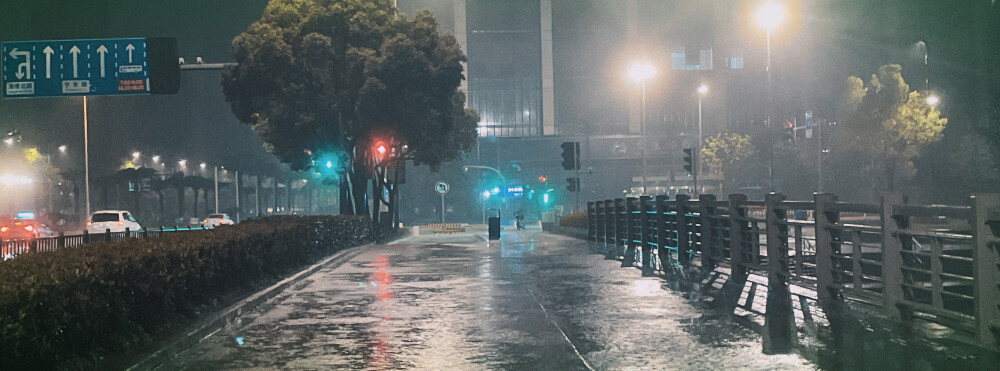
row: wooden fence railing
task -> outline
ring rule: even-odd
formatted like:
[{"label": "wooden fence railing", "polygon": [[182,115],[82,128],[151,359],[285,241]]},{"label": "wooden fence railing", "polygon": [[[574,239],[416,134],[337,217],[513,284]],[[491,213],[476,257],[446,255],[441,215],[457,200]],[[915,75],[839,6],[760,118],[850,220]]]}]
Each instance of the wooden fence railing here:
[{"label": "wooden fence railing", "polygon": [[791,284],[815,291],[818,306],[827,312],[845,303],[864,305],[895,321],[927,320],[950,327],[970,342],[997,350],[1000,334],[1000,197],[995,194],[977,194],[965,206],[924,206],[907,204],[901,195],[886,194],[879,205],[838,202],[834,194],[816,194],[813,201],[787,201],[782,194],[768,194],[763,201],[749,201],[745,195],[735,194],[722,201],[710,194],[694,199],[681,194],[673,201],[664,196],[601,200],[588,203],[588,238],[603,245],[608,258],[621,260],[623,266],[638,266],[645,275],[661,274],[670,279],[691,279],[720,267],[729,269],[729,277],[721,292],[735,307],[750,274],[766,277],[767,299],[764,314],[764,351],[773,353],[789,351],[796,337],[791,292]]}]

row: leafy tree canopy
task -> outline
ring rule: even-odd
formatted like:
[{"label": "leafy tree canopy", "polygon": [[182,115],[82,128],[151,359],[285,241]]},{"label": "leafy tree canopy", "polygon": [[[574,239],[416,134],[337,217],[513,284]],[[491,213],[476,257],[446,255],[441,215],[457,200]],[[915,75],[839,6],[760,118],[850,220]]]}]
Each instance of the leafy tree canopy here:
[{"label": "leafy tree canopy", "polygon": [[223,90],[237,118],[252,127],[267,149],[296,169],[306,168],[314,160],[313,155],[336,147],[353,155],[355,145],[360,149],[375,136],[408,146],[408,155],[418,164],[428,164],[434,167],[472,149],[478,118],[474,111],[464,109],[465,96],[456,91],[464,77],[462,63],[465,59],[453,35],[438,33],[436,20],[428,11],[420,12],[410,19],[398,12],[388,0],[271,0],[260,19],[233,40],[231,52],[238,64],[223,71]]},{"label": "leafy tree canopy", "polygon": [[704,144],[700,151],[703,164],[707,166],[713,172],[721,173],[727,179],[727,175],[731,175],[734,169],[738,166],[745,160],[752,156],[755,150],[749,135],[736,133],[724,132],[705,139]]},{"label": "leafy tree canopy", "polygon": [[840,139],[842,147],[866,155],[882,178],[884,190],[892,191],[898,182],[914,174],[913,161],[928,145],[941,139],[947,120],[926,101],[926,95],[916,91],[911,91],[903,79],[900,65],[883,65],[863,86],[859,77],[849,77],[845,89],[846,129]]}]

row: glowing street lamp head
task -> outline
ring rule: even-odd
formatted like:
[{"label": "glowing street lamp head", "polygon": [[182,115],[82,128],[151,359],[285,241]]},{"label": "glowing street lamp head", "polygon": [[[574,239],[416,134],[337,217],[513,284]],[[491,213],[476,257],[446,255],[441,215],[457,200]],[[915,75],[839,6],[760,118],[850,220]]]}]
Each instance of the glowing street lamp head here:
[{"label": "glowing street lamp head", "polygon": [[206,169],[207,165],[206,163],[200,163],[199,166],[202,170]]},{"label": "glowing street lamp head", "polygon": [[59,152],[61,153],[65,153],[67,150],[67,146],[65,145],[60,145],[58,148]]},{"label": "glowing street lamp head", "polygon": [[328,160],[325,165],[328,169],[333,167],[333,162],[329,160]]},{"label": "glowing street lamp head", "polygon": [[142,154],[138,151],[136,151],[132,153],[133,160],[134,159],[138,159],[141,155]]},{"label": "glowing street lamp head", "polygon": [[185,167],[186,165],[186,160],[180,160],[179,159],[178,164],[180,167]]},{"label": "glowing street lamp head", "polygon": [[697,91],[700,95],[704,95],[707,94],[708,90],[708,86],[704,84],[702,84],[698,87]]},{"label": "glowing street lamp head", "polygon": [[774,29],[779,24],[782,22],[785,16],[786,8],[782,3],[774,0],[770,0],[761,5],[755,16],[755,20],[758,25],[759,26],[769,31]]},{"label": "glowing street lamp head", "polygon": [[936,106],[939,102],[940,104],[940,98],[935,95],[929,95],[926,99],[927,104],[931,105],[932,106]]},{"label": "glowing street lamp head", "polygon": [[628,70],[628,74],[631,79],[636,82],[641,83],[655,76],[657,71],[655,67],[649,63],[641,62],[634,62],[629,66]]},{"label": "glowing street lamp head", "polygon": [[158,162],[160,161],[160,157],[159,155],[155,155],[152,157],[152,161],[154,162]]}]

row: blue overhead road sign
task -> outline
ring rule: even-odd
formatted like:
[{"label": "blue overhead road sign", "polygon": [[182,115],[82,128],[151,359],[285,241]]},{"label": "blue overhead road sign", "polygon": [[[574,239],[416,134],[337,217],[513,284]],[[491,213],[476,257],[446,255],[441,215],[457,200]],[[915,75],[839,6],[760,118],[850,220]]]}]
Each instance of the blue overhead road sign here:
[{"label": "blue overhead road sign", "polygon": [[5,42],[0,47],[0,64],[2,68],[2,97],[7,98],[52,97],[90,95],[133,95],[150,93],[149,67],[147,61],[147,38],[123,38],[119,39],[97,39]]}]

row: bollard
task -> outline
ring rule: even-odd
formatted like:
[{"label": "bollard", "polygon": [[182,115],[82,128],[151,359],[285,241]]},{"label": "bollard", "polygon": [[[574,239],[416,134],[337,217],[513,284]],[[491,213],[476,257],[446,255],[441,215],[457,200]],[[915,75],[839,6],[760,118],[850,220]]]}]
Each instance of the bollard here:
[{"label": "bollard", "polygon": [[488,234],[489,240],[499,240],[501,236],[500,219],[500,209],[489,209],[496,211],[496,216],[491,216],[488,220]]},{"label": "bollard", "polygon": [[89,244],[90,242],[90,236],[89,231],[85,229],[83,232],[83,244]]},{"label": "bollard", "polygon": [[106,242],[110,243],[112,237],[111,232],[109,228],[106,228],[105,237],[105,242]]},{"label": "bollard", "polygon": [[65,235],[63,231],[58,232],[57,241],[57,249],[61,249],[65,247]]}]

